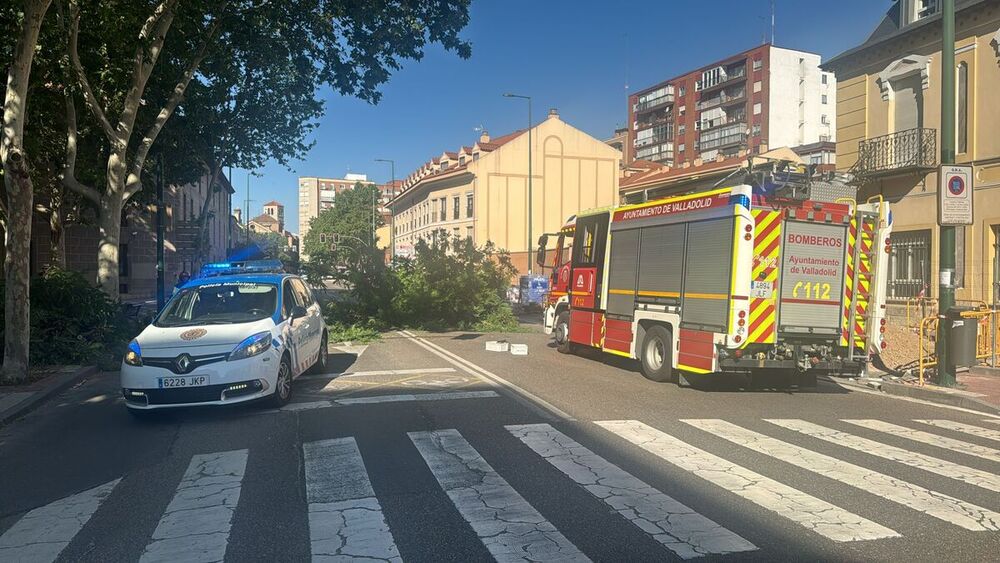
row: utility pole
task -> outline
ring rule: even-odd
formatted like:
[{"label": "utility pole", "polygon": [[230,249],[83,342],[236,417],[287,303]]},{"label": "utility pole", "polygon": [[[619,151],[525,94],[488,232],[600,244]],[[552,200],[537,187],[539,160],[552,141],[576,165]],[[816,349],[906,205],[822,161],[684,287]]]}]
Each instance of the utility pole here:
[{"label": "utility pole", "polygon": [[[937,348],[938,383],[943,386],[953,386],[955,382],[955,366],[949,350],[949,337],[950,327],[945,319],[946,312],[955,305],[955,227],[942,225],[940,229],[939,262],[939,318]],[[940,142],[941,146],[941,165],[954,164],[955,160],[955,8],[955,0],[942,0],[941,113]]]},{"label": "utility pole", "polygon": [[518,98],[527,100],[528,110],[528,127],[527,131],[528,141],[528,170],[527,193],[527,261],[528,275],[531,276],[533,271],[533,266],[532,251],[533,247],[532,234],[532,184],[533,180],[532,173],[532,146],[531,139],[532,117],[532,97],[510,93],[506,93],[502,96],[510,98]]},{"label": "utility pole", "polygon": [[161,150],[158,160],[158,169],[156,189],[156,271],[157,275],[156,284],[157,311],[162,310],[165,304],[165,277],[164,242],[165,223],[164,202],[164,170],[163,155]]}]

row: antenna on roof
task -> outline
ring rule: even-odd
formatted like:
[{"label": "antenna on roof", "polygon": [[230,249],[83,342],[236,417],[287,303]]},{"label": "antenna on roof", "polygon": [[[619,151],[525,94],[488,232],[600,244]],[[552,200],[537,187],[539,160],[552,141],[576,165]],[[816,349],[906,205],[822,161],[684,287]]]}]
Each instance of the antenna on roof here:
[{"label": "antenna on roof", "polygon": [[775,40],[775,1],[771,0],[770,4],[771,12],[771,44],[773,47]]},{"label": "antenna on roof", "polygon": [[480,125],[473,128],[474,132],[480,133],[485,130],[485,129],[484,125],[480,124]]}]

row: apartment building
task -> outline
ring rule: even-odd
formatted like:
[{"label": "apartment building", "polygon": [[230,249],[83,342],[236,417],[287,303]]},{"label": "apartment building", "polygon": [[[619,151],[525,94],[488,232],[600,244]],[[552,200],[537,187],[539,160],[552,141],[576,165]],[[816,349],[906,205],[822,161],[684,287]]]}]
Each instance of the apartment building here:
[{"label": "apartment building", "polygon": [[[901,301],[918,295],[937,296],[938,230],[936,222],[941,106],[941,5],[937,0],[895,0],[880,22],[871,22],[874,30],[865,42],[831,59],[823,67],[838,75],[838,116],[837,169],[855,174],[859,184],[858,200],[881,196],[894,204],[888,290],[890,300]],[[956,163],[973,166],[974,225],[956,228],[956,298],[1000,303],[1000,159],[1000,105],[995,100],[1000,87],[1000,3],[995,0],[957,0],[956,5],[956,140]]]},{"label": "apartment building", "polygon": [[[617,202],[621,153],[603,142],[565,123],[554,109],[547,118],[526,132],[522,129],[493,139],[485,131],[476,143],[453,151],[443,151],[403,179],[402,192],[390,202],[395,256],[410,256],[418,240],[430,240],[440,228],[457,237],[470,237],[478,246],[490,241],[509,251],[515,266],[523,273],[527,271],[533,242],[528,240],[529,205],[531,212],[532,238],[558,230],[568,217],[584,209],[611,205]],[[531,139],[531,198],[528,197],[528,135]]]},{"label": "apartment building", "polygon": [[763,44],[752,49],[670,79],[628,96],[628,107],[631,142],[625,142],[626,166],[637,160],[652,161],[671,168],[738,157],[739,150],[756,154],[775,147],[791,147],[835,140],[836,129],[836,84],[833,74],[820,70],[820,55]]},{"label": "apartment building", "polygon": [[299,236],[302,241],[308,232],[310,220],[318,216],[320,212],[333,206],[337,196],[344,191],[353,188],[357,183],[368,184],[373,184],[365,174],[347,173],[344,178],[299,177],[298,211],[299,223]]}]

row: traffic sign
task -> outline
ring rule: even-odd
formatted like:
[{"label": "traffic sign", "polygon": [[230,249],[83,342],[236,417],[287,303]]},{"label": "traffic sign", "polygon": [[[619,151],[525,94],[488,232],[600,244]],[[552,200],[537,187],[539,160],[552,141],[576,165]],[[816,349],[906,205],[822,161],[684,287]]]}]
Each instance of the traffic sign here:
[{"label": "traffic sign", "polygon": [[938,207],[938,225],[947,226],[972,225],[973,221],[973,175],[971,166],[957,165],[942,165],[939,172]]}]

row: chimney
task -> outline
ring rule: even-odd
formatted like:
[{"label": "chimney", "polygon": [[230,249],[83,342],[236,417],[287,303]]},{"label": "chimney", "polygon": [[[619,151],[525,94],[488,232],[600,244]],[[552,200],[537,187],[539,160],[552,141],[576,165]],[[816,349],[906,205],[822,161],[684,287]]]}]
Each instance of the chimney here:
[{"label": "chimney", "polygon": [[478,143],[489,143],[490,141],[490,137],[487,130],[483,129],[481,133]]},{"label": "chimney", "polygon": [[558,109],[554,108],[550,108],[548,114],[547,118],[550,119],[559,119]]}]

